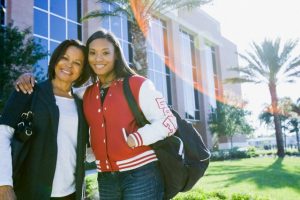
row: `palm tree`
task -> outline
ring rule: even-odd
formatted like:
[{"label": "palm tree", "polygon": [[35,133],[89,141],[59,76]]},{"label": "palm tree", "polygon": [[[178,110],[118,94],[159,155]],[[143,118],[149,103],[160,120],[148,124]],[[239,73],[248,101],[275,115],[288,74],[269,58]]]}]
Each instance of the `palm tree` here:
[{"label": "palm tree", "polygon": [[273,40],[265,39],[260,45],[254,42],[252,44],[252,52],[247,51],[246,54],[238,54],[245,62],[246,60],[247,65],[243,67],[235,67],[230,70],[232,70],[240,73],[240,76],[227,79],[225,82],[230,83],[250,83],[261,84],[259,83],[267,84],[268,86],[271,98],[271,106],[274,117],[273,119],[275,127],[275,131],[277,146],[277,155],[280,157],[284,157],[285,153],[284,150],[281,126],[280,119],[278,115],[278,106],[277,87],[280,82],[294,82],[296,78],[300,77],[300,56],[291,56],[292,52],[298,44],[298,41],[288,41],[282,45],[280,39]]},{"label": "palm tree", "polygon": [[113,5],[113,10],[109,11],[99,10],[95,10],[88,13],[81,19],[84,20],[97,17],[104,18],[111,16],[118,16],[121,14],[125,15],[130,23],[130,31],[132,35],[133,64],[140,74],[145,75],[147,74],[147,63],[146,40],[146,34],[149,26],[149,22],[153,14],[157,15],[161,14],[177,9],[184,8],[191,9],[210,2],[213,0],[98,0],[97,3],[104,3],[109,5]]},{"label": "palm tree", "polygon": [[292,111],[295,112],[299,117],[300,115],[300,97],[296,102],[295,104],[292,104]]},{"label": "palm tree", "polygon": [[290,132],[295,132],[296,136],[297,144],[298,152],[300,152],[299,132],[299,128],[300,122],[299,124],[299,119],[295,118],[292,118],[289,123],[292,127],[292,131],[291,129]]},{"label": "palm tree", "polygon": [[300,122],[299,124],[300,108],[300,98],[295,102],[297,103],[292,104],[292,111],[294,112],[298,115],[298,119],[297,117],[292,118],[290,122],[291,126],[292,124],[293,130],[292,128],[291,132],[295,132],[296,134],[297,143],[298,151],[300,152],[299,131]]},{"label": "palm tree", "polygon": [[[285,97],[278,100],[278,109],[277,107],[278,112],[277,113],[280,120],[281,126],[281,130],[283,131],[284,141],[284,147],[286,147],[286,130],[288,130],[288,125],[290,121],[291,115],[292,117],[291,111],[292,113],[292,107],[293,103],[291,98],[289,97]],[[274,118],[272,110],[272,106],[268,105],[266,105],[263,111],[259,116],[259,119],[262,124],[262,122],[264,123],[269,127],[273,127],[274,129]]]}]

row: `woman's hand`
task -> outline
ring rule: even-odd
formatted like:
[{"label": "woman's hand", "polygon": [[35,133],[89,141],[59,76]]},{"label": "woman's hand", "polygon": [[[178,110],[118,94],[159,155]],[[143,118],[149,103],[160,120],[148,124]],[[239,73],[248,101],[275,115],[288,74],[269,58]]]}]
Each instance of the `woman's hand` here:
[{"label": "woman's hand", "polygon": [[3,185],[5,186],[0,186],[0,200],[15,200],[17,199],[14,192],[13,187],[8,185]]},{"label": "woman's hand", "polygon": [[31,94],[33,92],[33,88],[35,83],[35,79],[33,75],[34,74],[29,73],[25,73],[18,77],[18,78],[14,83],[15,88],[19,93],[20,89],[23,93],[28,94],[26,93]]},{"label": "woman's hand", "polygon": [[128,137],[124,128],[122,128],[123,138],[124,136],[125,141],[126,141],[128,146],[132,148],[136,147],[135,141],[133,137],[134,136],[129,135]]},{"label": "woman's hand", "polygon": [[134,139],[132,135],[129,135],[127,138],[127,143],[129,147],[134,148],[136,145]]}]

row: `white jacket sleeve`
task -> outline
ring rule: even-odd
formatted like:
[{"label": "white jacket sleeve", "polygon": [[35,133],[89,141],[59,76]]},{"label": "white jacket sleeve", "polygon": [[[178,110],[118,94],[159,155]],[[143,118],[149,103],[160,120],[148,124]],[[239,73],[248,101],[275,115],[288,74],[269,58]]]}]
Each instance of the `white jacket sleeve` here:
[{"label": "white jacket sleeve", "polygon": [[140,107],[143,113],[146,118],[150,123],[140,128],[135,132],[131,134],[135,140],[136,146],[149,145],[154,143],[167,137],[168,136],[172,135],[176,132],[177,128],[176,118],[175,117],[170,110],[165,100],[160,92],[155,89],[154,84],[149,80],[145,80],[141,86],[139,93],[139,99]]},{"label": "white jacket sleeve", "polygon": [[5,125],[0,125],[0,172],[0,186],[4,185],[8,185],[13,186],[12,173],[12,165],[11,148],[11,144],[10,146],[12,136],[13,136],[14,129],[9,126]]}]

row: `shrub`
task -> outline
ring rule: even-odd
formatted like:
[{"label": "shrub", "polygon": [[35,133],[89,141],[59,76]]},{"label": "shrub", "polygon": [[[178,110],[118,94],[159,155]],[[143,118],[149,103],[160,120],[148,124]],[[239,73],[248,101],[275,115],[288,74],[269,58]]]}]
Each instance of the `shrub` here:
[{"label": "shrub", "polygon": [[257,152],[255,147],[251,146],[247,148],[247,153],[248,157],[258,157],[259,155]]},{"label": "shrub", "polygon": [[229,151],[231,159],[236,159],[247,158],[249,157],[246,151],[238,148],[236,147],[234,148],[233,149]]},{"label": "shrub", "polygon": [[254,197],[249,194],[245,194],[237,193],[236,194],[232,194],[231,199],[232,200],[268,200],[270,199],[266,197],[262,197],[254,196]]},{"label": "shrub", "polygon": [[248,158],[250,157],[247,151],[241,149],[235,148],[231,149],[233,150],[225,150],[213,151],[211,156],[211,160],[214,161],[221,161],[231,159],[235,159]]},{"label": "shrub", "polygon": [[269,200],[269,198],[257,196],[253,196],[249,194],[235,193],[231,195],[231,196],[221,191],[207,192],[205,192],[199,189],[192,189],[191,191],[184,193],[180,193],[172,200]]},{"label": "shrub", "polygon": [[87,200],[92,200],[96,199],[96,196],[98,196],[98,187],[97,178],[97,174],[93,174],[95,175],[90,175],[86,177],[85,182],[86,183],[85,194],[86,195],[85,198]]}]

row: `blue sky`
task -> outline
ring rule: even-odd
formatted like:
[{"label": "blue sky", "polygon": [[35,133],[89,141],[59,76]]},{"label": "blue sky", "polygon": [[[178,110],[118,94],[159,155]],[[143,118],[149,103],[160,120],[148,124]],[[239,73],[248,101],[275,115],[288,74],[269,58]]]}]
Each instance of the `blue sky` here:
[{"label": "blue sky", "polygon": [[[222,35],[237,45],[238,51],[242,53],[246,50],[249,50],[249,44],[253,41],[259,43],[266,37],[272,39],[279,37],[284,41],[290,39],[296,39],[300,38],[300,0],[213,0],[213,3],[203,6],[202,9],[215,19],[220,22],[221,30]],[[247,107],[254,115],[252,119],[254,123],[258,128],[256,132],[259,135],[267,131],[261,127],[256,119],[264,104],[270,102],[269,92],[266,86],[259,85],[242,84],[243,98],[249,102]],[[287,96],[295,100],[300,97],[300,80],[295,84],[283,84],[278,87],[278,96],[281,97]],[[300,42],[295,53],[300,54]]]}]

